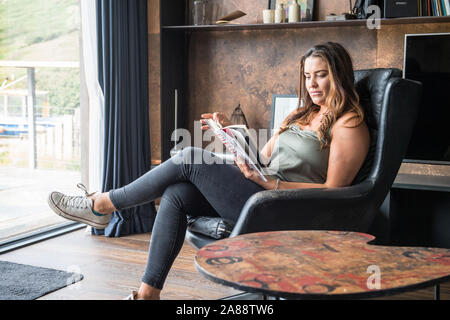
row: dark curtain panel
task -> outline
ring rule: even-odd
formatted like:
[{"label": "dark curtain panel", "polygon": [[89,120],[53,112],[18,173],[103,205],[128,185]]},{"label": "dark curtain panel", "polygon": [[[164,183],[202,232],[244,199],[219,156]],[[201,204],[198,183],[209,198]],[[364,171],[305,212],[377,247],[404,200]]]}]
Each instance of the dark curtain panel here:
[{"label": "dark curtain panel", "polygon": [[[118,1],[114,0],[97,0],[97,8],[99,69],[99,81],[104,93],[105,101],[105,161],[103,167],[103,192],[121,187],[133,181],[148,171],[151,163],[150,154],[148,89],[148,53],[147,0]],[[92,229],[94,234],[112,237],[118,237],[138,233],[151,232],[156,212],[154,202],[114,213],[111,223],[105,230]]]}]

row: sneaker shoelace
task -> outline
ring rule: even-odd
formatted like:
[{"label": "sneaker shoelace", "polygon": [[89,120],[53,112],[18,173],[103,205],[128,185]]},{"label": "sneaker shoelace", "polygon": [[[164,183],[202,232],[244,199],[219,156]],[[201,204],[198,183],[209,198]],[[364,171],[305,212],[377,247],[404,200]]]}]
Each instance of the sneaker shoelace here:
[{"label": "sneaker shoelace", "polygon": [[82,183],[78,183],[77,186],[80,189],[85,192],[86,197],[92,196],[92,195],[96,193],[97,192],[89,193],[86,186]]},{"label": "sneaker shoelace", "polygon": [[76,208],[81,209],[91,208],[91,201],[88,201],[88,197],[93,195],[96,192],[90,193],[89,193],[85,185],[81,183],[78,183],[77,186],[80,189],[85,192],[85,196],[63,196],[60,203],[64,206],[67,207],[72,207]]}]

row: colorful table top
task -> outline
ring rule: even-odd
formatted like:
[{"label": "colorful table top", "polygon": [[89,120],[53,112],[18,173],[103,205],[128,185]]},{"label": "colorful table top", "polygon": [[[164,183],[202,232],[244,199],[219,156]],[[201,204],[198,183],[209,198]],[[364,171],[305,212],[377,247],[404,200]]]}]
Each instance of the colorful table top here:
[{"label": "colorful table top", "polygon": [[221,240],[205,246],[198,251],[195,258],[195,264],[200,273],[213,281],[245,291],[263,293],[268,295],[289,298],[367,298],[394,294],[418,289],[450,280],[450,249],[436,248],[379,246],[367,244],[376,238],[364,233],[329,231],[279,231],[248,234]]}]

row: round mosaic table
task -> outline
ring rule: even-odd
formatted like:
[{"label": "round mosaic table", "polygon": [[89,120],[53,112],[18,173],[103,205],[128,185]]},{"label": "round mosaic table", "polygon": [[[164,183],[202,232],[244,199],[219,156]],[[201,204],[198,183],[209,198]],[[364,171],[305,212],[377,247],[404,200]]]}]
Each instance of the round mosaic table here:
[{"label": "round mosaic table", "polygon": [[376,238],[371,235],[352,232],[322,231],[277,231],[242,235],[217,241],[202,248],[196,253],[195,264],[200,273],[212,281],[244,291],[291,299],[315,299],[370,298],[401,293],[435,285],[450,280],[450,249],[415,247],[397,247],[372,245],[368,243]]}]

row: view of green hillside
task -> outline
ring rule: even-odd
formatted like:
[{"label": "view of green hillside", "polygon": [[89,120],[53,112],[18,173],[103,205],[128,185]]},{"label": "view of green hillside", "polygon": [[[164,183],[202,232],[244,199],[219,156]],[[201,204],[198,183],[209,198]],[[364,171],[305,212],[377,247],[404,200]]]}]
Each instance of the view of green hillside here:
[{"label": "view of green hillside", "polygon": [[[0,60],[43,61],[79,61],[79,29],[80,24],[78,0],[0,0]],[[36,72],[36,89],[49,92],[47,103],[51,106],[51,114],[71,114],[79,105],[79,69],[38,68]],[[26,69],[0,67],[0,86],[6,80],[10,82],[26,75]],[[18,83],[13,88],[26,88],[26,80]]]},{"label": "view of green hillside", "polygon": [[[45,200],[49,190],[67,190],[81,180],[80,79],[80,72],[76,63],[63,63],[80,61],[80,23],[79,0],[0,0],[0,185],[0,243],[33,232],[39,232],[66,222],[49,210]],[[33,110],[29,109],[28,90],[28,71],[25,65],[35,69],[36,104]],[[59,62],[56,66],[50,62]]]}]

